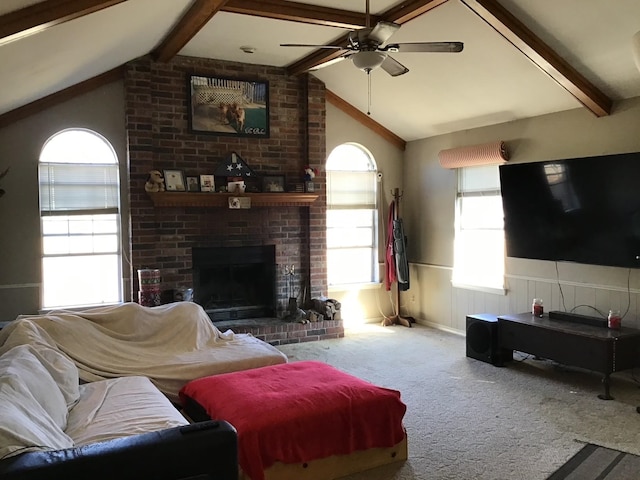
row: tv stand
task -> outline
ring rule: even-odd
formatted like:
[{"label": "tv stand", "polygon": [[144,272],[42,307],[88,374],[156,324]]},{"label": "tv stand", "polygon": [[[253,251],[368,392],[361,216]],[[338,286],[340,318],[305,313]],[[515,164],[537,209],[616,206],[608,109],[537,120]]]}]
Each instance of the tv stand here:
[{"label": "tv stand", "polygon": [[582,368],[603,374],[604,393],[597,397],[607,401],[613,398],[610,394],[610,375],[615,372],[632,368],[640,363],[640,330],[623,326],[620,330],[613,330],[588,323],[577,322],[574,314],[571,320],[550,318],[546,314],[542,317],[537,317],[528,312],[522,314],[498,316],[499,347],[516,350],[558,362],[562,364]]}]

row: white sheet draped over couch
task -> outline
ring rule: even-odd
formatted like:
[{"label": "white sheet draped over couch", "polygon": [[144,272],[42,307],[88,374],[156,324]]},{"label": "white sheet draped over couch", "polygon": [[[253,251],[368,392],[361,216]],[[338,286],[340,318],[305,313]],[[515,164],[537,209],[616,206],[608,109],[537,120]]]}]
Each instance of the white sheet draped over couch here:
[{"label": "white sheet draped over couch", "polygon": [[117,377],[139,375],[148,377],[171,401],[178,403],[178,391],[190,380],[216,374],[243,370],[287,362],[287,357],[275,347],[248,334],[236,334],[231,331],[222,332],[214,326],[200,305],[189,302],[180,302],[156,307],[143,307],[133,302],[109,307],[100,307],[79,312],[63,311],[34,316],[22,316],[0,331],[0,355],[17,345],[28,344],[41,344],[57,348],[75,362],[82,380],[88,382]]}]

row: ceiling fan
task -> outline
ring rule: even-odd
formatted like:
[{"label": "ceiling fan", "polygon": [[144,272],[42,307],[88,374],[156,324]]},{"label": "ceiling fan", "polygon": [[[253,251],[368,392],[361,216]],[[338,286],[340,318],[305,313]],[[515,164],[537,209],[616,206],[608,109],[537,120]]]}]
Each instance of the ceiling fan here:
[{"label": "ceiling fan", "polygon": [[310,47],[324,49],[345,50],[342,54],[334,60],[319,66],[324,66],[349,57],[355,66],[368,74],[373,70],[380,67],[389,74],[395,77],[406,73],[410,70],[388,54],[390,53],[401,52],[426,52],[455,53],[463,50],[463,42],[424,42],[402,43],[386,43],[390,38],[402,25],[387,21],[379,21],[374,27],[370,26],[369,0],[366,1],[365,27],[348,33],[346,44],[342,45],[315,45],[288,43],[279,45],[286,47]]}]

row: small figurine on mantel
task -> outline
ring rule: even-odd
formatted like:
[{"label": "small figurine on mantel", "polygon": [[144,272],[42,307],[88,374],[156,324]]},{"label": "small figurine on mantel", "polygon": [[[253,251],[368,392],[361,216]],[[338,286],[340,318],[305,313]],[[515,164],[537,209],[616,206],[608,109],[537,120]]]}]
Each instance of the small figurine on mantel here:
[{"label": "small figurine on mantel", "polygon": [[159,192],[165,191],[165,186],[164,179],[160,171],[156,170],[149,171],[149,175],[145,184],[145,191],[150,193]]},{"label": "small figurine on mantel", "polygon": [[311,182],[316,176],[319,173],[317,168],[313,168],[309,166],[305,166],[304,170],[303,179],[306,182]]},{"label": "small figurine on mantel", "polygon": [[317,168],[313,168],[309,166],[305,166],[304,171],[303,177],[304,183],[304,188],[305,192],[314,192],[315,190],[313,180],[319,173]]}]

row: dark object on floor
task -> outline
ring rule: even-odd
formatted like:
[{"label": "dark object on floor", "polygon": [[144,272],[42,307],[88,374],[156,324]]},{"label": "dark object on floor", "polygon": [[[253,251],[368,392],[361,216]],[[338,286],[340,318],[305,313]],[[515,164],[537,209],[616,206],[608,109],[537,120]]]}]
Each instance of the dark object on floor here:
[{"label": "dark object on floor", "polygon": [[572,478],[583,480],[626,480],[638,478],[638,472],[640,472],[640,456],[635,455],[611,449],[592,444],[587,444],[546,480],[562,480]]},{"label": "dark object on floor", "polygon": [[334,299],[330,299],[325,297],[318,298],[312,299],[312,310],[321,315],[322,315],[325,320],[341,320],[341,303]]},{"label": "dark object on floor", "polygon": [[488,314],[474,314],[466,316],[466,356],[475,359],[498,366],[504,366],[504,362],[513,360],[513,351],[500,347],[499,336],[499,323],[496,315]]}]

